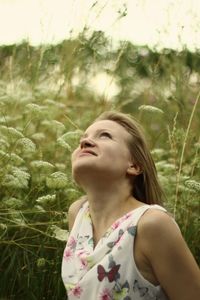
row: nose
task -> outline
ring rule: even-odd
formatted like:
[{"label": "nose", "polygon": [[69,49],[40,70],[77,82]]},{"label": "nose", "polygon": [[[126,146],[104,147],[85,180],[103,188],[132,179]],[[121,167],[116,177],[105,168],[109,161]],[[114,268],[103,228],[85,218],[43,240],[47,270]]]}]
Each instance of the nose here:
[{"label": "nose", "polygon": [[81,149],[84,148],[94,147],[95,145],[93,141],[87,138],[85,138],[81,140],[80,145]]}]

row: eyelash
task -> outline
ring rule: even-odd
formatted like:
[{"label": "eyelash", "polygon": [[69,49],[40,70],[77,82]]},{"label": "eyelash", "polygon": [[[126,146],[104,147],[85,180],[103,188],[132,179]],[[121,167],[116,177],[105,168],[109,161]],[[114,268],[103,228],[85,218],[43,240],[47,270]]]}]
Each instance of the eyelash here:
[{"label": "eyelash", "polygon": [[101,136],[105,136],[111,139],[112,139],[112,135],[111,137],[110,133],[106,132],[103,132],[99,135]]},{"label": "eyelash", "polygon": [[[105,136],[111,139],[112,139],[112,137],[110,133],[106,132],[102,132],[98,135],[101,137],[101,136]],[[79,142],[80,144],[84,138],[82,137]]]}]

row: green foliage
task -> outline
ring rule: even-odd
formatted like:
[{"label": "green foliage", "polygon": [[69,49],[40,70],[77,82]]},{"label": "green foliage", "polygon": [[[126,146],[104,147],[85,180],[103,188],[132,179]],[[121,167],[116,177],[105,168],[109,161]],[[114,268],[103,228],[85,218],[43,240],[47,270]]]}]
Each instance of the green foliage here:
[{"label": "green foliage", "polygon": [[[165,205],[175,217],[190,248],[198,262],[200,262],[198,247],[200,243],[199,227],[200,189],[200,162],[199,158],[200,144],[199,135],[200,121],[198,117],[200,112],[198,93],[200,77],[199,70],[200,61],[199,53],[189,53],[186,49],[180,53],[167,49],[160,53],[155,52],[145,47],[136,47],[128,42],[123,42],[114,48],[111,41],[101,32],[88,33],[84,31],[76,40],[67,40],[56,46],[48,45],[34,48],[27,44],[0,47],[0,70],[1,74],[0,89],[0,228],[1,261],[0,268],[3,275],[0,279],[0,297],[23,300],[32,299],[66,299],[65,291],[60,276],[61,259],[68,233],[67,212],[69,205],[84,193],[72,181],[70,159],[71,153],[78,143],[81,133],[95,117],[104,110],[115,109],[131,114],[139,120],[144,127],[156,164],[160,181],[166,194]],[[103,86],[100,95],[97,91],[92,79],[100,73],[108,76],[110,84]],[[118,87],[118,91],[108,98],[108,91],[113,81]]]}]

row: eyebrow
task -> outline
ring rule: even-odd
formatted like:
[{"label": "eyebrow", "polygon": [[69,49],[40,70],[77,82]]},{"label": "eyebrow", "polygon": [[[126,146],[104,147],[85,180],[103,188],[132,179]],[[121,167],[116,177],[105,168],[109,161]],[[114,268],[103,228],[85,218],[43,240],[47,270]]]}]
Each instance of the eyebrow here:
[{"label": "eyebrow", "polygon": [[[102,129],[98,129],[94,132],[97,133],[104,131],[107,131],[112,134],[114,134],[109,130],[111,129],[105,128],[100,128]],[[82,138],[84,138],[88,136],[88,133],[84,133],[81,137]]]}]

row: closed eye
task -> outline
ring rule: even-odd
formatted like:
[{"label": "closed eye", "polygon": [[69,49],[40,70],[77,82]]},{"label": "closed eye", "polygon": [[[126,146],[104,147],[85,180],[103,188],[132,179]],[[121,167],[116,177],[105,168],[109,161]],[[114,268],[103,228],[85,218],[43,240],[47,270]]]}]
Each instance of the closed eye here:
[{"label": "closed eye", "polygon": [[100,137],[104,136],[102,137],[107,137],[111,139],[112,139],[112,135],[110,133],[106,132],[101,132],[100,135]]}]

